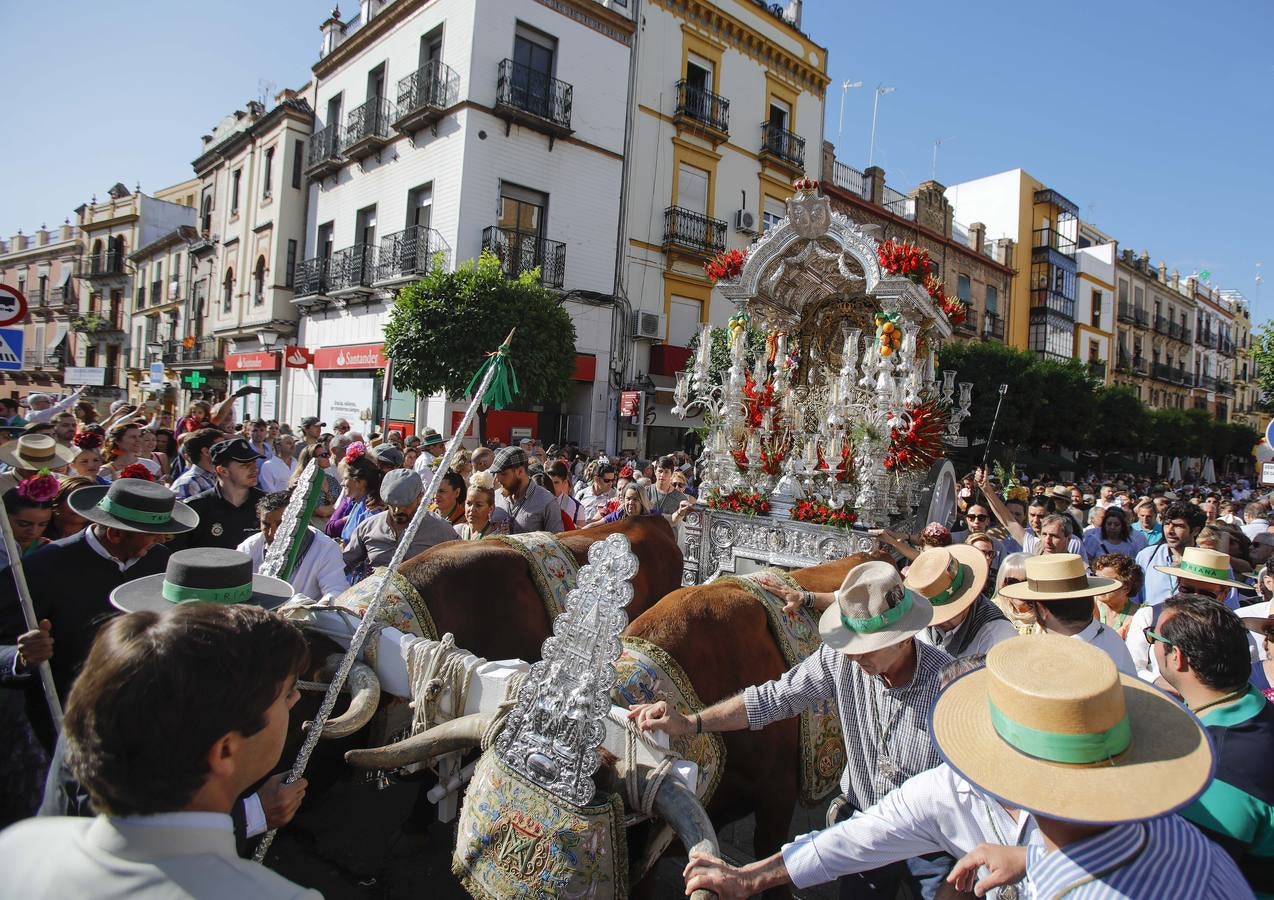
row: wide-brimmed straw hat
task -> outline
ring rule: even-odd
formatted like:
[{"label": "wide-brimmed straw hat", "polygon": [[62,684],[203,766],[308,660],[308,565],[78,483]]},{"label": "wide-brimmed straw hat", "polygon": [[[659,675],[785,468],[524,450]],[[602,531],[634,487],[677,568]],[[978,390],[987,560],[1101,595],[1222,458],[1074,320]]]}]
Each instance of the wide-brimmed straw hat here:
[{"label": "wide-brimmed straw hat", "polygon": [[1183,552],[1181,562],[1176,566],[1153,566],[1157,571],[1188,580],[1233,587],[1237,589],[1245,589],[1251,587],[1230,577],[1230,558],[1228,554],[1197,547],[1187,547]]},{"label": "wide-brimmed straw hat", "polygon": [[934,608],[930,625],[938,625],[953,619],[966,609],[980,596],[988,577],[989,567],[985,556],[980,550],[968,544],[958,544],[950,546],[930,548],[923,551],[911,563],[903,583],[905,587],[925,597]]},{"label": "wide-brimmed straw hat", "polygon": [[1061,484],[1057,484],[1052,487],[1049,492],[1049,496],[1060,499],[1064,499],[1068,501],[1072,499],[1072,490]]},{"label": "wide-brimmed straw hat", "polygon": [[225,604],[250,604],[273,610],[294,595],[291,585],[286,581],[253,573],[252,557],[242,552],[221,548],[195,548],[174,553],[170,556],[164,573],[138,578],[117,587],[110,595],[110,603],[126,612],[150,611],[162,612],[184,602],[205,602]]},{"label": "wide-brimmed straw hat", "polygon": [[79,451],[74,448],[60,444],[52,436],[41,434],[28,434],[19,437],[0,446],[0,461],[18,469],[26,470],[57,469],[69,465]]},{"label": "wide-brimmed straw hat", "polygon": [[925,597],[904,587],[896,569],[890,563],[871,561],[859,565],[851,570],[835,594],[835,602],[820,616],[819,629],[823,642],[833,649],[846,654],[855,655],[875,651],[901,642],[913,636],[929,624],[932,618],[933,608]]},{"label": "wide-brimmed straw hat", "polygon": [[939,695],[931,715],[931,736],[944,760],[969,781],[1005,803],[1047,817],[1089,824],[1115,824],[1166,815],[1195,801],[1211,780],[1214,768],[1213,752],[1199,722],[1183,707],[1135,677],[1120,674],[1108,654],[1072,637],[1042,634],[1012,638],[991,648],[985,666],[956,679]]},{"label": "wide-brimmed straw hat", "polygon": [[1110,592],[1118,588],[1119,582],[1113,579],[1088,576],[1083,560],[1078,554],[1045,554],[1027,558],[1025,565],[1026,581],[1002,587],[1000,594],[1013,600],[1043,602],[1096,596]]},{"label": "wide-brimmed straw hat", "polygon": [[198,525],[199,515],[184,503],[178,502],[175,495],[165,485],[136,478],[121,478],[107,486],[95,485],[79,488],[68,495],[67,502],[76,513],[94,523],[125,531],[159,534],[177,534],[192,530]]}]

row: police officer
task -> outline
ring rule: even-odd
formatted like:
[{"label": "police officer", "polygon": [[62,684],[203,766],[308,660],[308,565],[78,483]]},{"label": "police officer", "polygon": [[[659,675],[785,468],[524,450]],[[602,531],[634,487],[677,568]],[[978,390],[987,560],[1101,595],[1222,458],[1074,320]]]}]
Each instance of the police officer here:
[{"label": "police officer", "polygon": [[200,515],[197,529],[178,537],[170,546],[173,551],[197,547],[215,547],[233,549],[260,529],[255,505],[265,494],[258,487],[258,461],[262,458],[243,437],[220,441],[212,447],[209,454],[214,467],[217,482],[214,488],[192,496],[185,502]]}]

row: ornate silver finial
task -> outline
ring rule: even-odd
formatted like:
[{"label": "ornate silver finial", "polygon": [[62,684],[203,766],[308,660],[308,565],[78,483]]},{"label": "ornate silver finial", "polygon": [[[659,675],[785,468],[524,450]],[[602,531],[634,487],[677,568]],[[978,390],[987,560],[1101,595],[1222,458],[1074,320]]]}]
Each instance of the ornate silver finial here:
[{"label": "ornate silver finial", "polygon": [[826,234],[831,223],[832,215],[829,198],[818,195],[818,182],[808,179],[798,179],[793,186],[796,193],[786,201],[787,214],[794,231],[801,237],[808,239],[816,239]]},{"label": "ornate silver finial", "polygon": [[597,751],[606,733],[603,721],[611,707],[610,693],[615,677],[614,662],[622,652],[618,636],[628,621],[625,608],[634,595],[631,580],[638,571],[638,561],[624,535],[613,534],[589,548],[588,563],[578,571],[578,587],[567,595],[566,610],[553,622],[554,634],[543,642],[542,660],[533,665],[495,747],[504,763],[543,788],[580,806],[590,804],[596,789],[592,777],[601,761]]}]

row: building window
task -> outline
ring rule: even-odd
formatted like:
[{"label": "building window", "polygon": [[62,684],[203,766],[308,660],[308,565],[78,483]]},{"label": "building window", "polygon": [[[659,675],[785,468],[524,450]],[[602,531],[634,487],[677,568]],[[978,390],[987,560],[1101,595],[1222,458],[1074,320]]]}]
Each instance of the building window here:
[{"label": "building window", "polygon": [[998,288],[987,284],[985,298],[985,311],[987,315],[998,315]]},{"label": "building window", "polygon": [[294,149],[291,179],[291,185],[293,189],[300,189],[302,184],[303,169],[304,161],[304,142],[298,139],[294,144]]},{"label": "building window", "polygon": [[233,306],[234,284],[234,274],[232,268],[227,268],[223,284],[223,313],[231,313]]},{"label": "building window", "polygon": [[967,305],[971,305],[972,301],[971,294],[971,281],[969,276],[964,274],[957,275],[957,295],[958,299]]},{"label": "building window", "polygon": [[1091,294],[1091,326],[1100,328],[1101,324],[1103,296],[1102,291],[1096,289],[1092,289]]},{"label": "building window", "polygon": [[231,216],[237,215],[239,210],[239,206],[240,186],[242,170],[237,168],[232,175],[230,206],[230,212]]},{"label": "building window", "polygon": [[431,227],[432,196],[432,184],[426,184],[410,190],[408,195],[406,227],[412,228],[417,226],[427,228]]},{"label": "building window", "polygon": [[513,233],[508,236],[513,246],[522,246],[524,241],[531,241],[536,248],[544,232],[547,195],[506,183],[502,183],[498,224],[500,228]]},{"label": "building window", "polygon": [[264,165],[262,191],[262,199],[269,199],[271,196],[272,174],[274,153],[274,147],[270,147],[265,151],[264,158]]},{"label": "building window", "polygon": [[764,197],[764,205],[762,213],[762,233],[766,232],[771,228],[779,224],[786,215],[785,202],[768,197]]},{"label": "building window", "polygon": [[1129,285],[1127,281],[1121,279],[1118,283],[1118,299],[1121,307],[1126,307],[1129,299]]},{"label": "building window", "polygon": [[706,171],[681,162],[678,173],[676,206],[706,216],[708,212],[710,174]]},{"label": "building window", "polygon": [[37,300],[42,304],[46,301],[47,293],[48,275],[40,275],[38,278],[38,291]]},{"label": "building window", "polygon": [[294,285],[294,271],[297,260],[298,244],[295,239],[288,239],[287,244],[286,266],[285,279],[285,286],[291,289]]},{"label": "building window", "polygon": [[257,261],[254,273],[254,281],[253,290],[254,306],[260,306],[264,304],[265,272],[266,265],[264,257],[260,256]]},{"label": "building window", "polygon": [[1100,346],[1098,342],[1090,340],[1089,345],[1089,351],[1088,356],[1090,361],[1100,361]]},{"label": "building window", "polygon": [[203,239],[209,239],[211,234],[212,193],[209,190],[205,192],[201,202],[200,223]]}]

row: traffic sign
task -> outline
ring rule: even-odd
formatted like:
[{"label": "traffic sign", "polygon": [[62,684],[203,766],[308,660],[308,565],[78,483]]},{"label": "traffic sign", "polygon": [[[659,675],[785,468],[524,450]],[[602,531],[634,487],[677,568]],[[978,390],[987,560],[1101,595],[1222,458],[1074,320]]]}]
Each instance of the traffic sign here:
[{"label": "traffic sign", "polygon": [[28,305],[24,294],[18,289],[8,285],[0,284],[0,327],[12,325],[23,320],[27,316]]},{"label": "traffic sign", "polygon": [[0,328],[0,371],[17,371],[23,368],[23,355],[24,331],[19,328]]},{"label": "traffic sign", "polygon": [[1274,448],[1274,418],[1267,425],[1265,432],[1265,437],[1267,445]]}]

